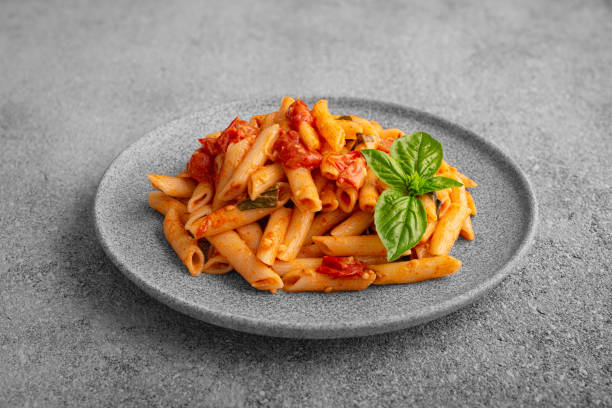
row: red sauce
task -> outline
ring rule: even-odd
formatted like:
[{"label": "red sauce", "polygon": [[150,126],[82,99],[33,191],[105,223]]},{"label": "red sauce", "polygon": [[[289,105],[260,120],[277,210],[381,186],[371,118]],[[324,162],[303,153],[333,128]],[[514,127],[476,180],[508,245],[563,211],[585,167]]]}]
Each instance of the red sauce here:
[{"label": "red sauce", "polygon": [[228,146],[232,143],[235,143],[247,138],[253,141],[259,132],[258,129],[247,122],[236,117],[224,131],[223,130],[218,138],[203,138],[199,139],[202,147],[193,154],[187,166],[187,170],[190,176],[199,182],[208,181],[213,181],[215,176],[214,158],[219,154],[226,151]]},{"label": "red sauce", "polygon": [[349,153],[338,155],[329,155],[326,160],[340,171],[337,180],[338,185],[342,186],[343,184],[351,186],[357,190],[363,186],[367,173],[366,162],[362,155],[359,151],[355,151]]},{"label": "red sauce", "polygon": [[378,143],[376,149],[387,153],[390,153],[390,149],[394,139],[381,139]]},{"label": "red sauce", "polygon": [[291,130],[287,131],[282,131],[275,143],[273,149],[277,154],[279,159],[286,168],[294,169],[302,167],[311,170],[321,165],[322,158],[321,154],[315,151],[310,150],[301,142],[299,134],[296,131]]},{"label": "red sauce", "polygon": [[357,260],[352,257],[323,256],[322,260],[322,264],[316,271],[320,273],[336,277],[350,277],[358,275],[362,275],[366,267],[366,264]]},{"label": "red sauce", "polygon": [[286,118],[288,119],[290,128],[297,131],[301,122],[306,122],[312,126],[314,122],[314,118],[311,112],[308,107],[304,102],[298,99],[290,105],[286,113]]}]

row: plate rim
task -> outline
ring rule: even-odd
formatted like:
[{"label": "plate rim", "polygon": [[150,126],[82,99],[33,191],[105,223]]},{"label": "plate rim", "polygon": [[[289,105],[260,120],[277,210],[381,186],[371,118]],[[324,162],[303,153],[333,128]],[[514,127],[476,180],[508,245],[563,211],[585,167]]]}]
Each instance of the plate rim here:
[{"label": "plate rim", "polygon": [[157,287],[151,285],[127,267],[112,250],[103,233],[99,214],[102,195],[101,187],[120,159],[139,144],[156,137],[158,132],[176,123],[206,114],[210,115],[212,109],[224,111],[234,106],[252,103],[275,104],[281,97],[268,97],[241,99],[208,105],[199,110],[186,115],[182,115],[163,123],[148,131],[117,154],[105,170],[98,182],[93,204],[93,220],[96,236],[106,255],[120,272],[147,294],[171,308],[201,321],[229,329],[265,336],[291,338],[326,339],[367,336],[400,330],[423,324],[454,312],[480,299],[509,275],[525,255],[533,243],[539,217],[536,196],[528,177],[512,157],[491,141],[460,125],[434,114],[398,103],[379,100],[374,98],[345,96],[313,96],[309,95],[301,99],[326,99],[333,103],[340,101],[347,103],[370,104],[387,107],[419,116],[466,134],[504,159],[518,176],[521,186],[528,194],[524,199],[531,216],[527,221],[525,237],[504,265],[500,268],[488,279],[462,294],[408,313],[402,313],[373,322],[341,323],[335,322],[328,324],[318,323],[314,324],[282,323],[256,319],[227,312],[207,309],[196,303],[180,298],[172,297]]}]

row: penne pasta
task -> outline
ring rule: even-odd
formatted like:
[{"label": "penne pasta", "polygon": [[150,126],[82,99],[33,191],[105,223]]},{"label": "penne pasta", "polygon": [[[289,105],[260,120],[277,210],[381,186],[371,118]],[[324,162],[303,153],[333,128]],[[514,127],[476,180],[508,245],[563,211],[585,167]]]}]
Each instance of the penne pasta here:
[{"label": "penne pasta", "polygon": [[330,212],[335,210],[339,207],[339,203],[338,198],[335,191],[335,185],[331,183],[326,184],[321,192],[320,197],[322,204],[322,212]]},{"label": "penne pasta", "polygon": [[316,244],[312,244],[308,245],[303,245],[298,253],[297,258],[303,258],[322,257],[324,254],[320,247]]},{"label": "penne pasta", "polygon": [[252,173],[264,164],[267,158],[265,148],[271,144],[278,137],[279,131],[279,126],[274,125],[265,129],[258,135],[250,149],[224,186],[220,187],[218,194],[221,201],[227,201],[237,197],[246,190],[248,180]]},{"label": "penne pasta", "polygon": [[163,225],[164,234],[166,238],[183,263],[187,268],[192,276],[200,276],[204,265],[204,255],[198,244],[197,240],[191,237],[185,230],[178,213],[173,207],[166,213]]},{"label": "penne pasta", "polygon": [[324,292],[328,293],[332,292],[343,291],[361,290],[365,289],[373,283],[377,275],[372,272],[366,272],[362,275],[358,275],[349,277],[338,278],[317,272],[311,268],[291,271],[283,276],[283,291],[288,292]]},{"label": "penne pasta", "polygon": [[246,243],[249,248],[254,253],[256,252],[261,240],[263,233],[261,226],[256,222],[249,224],[236,228],[236,231],[239,235],[242,240]]},{"label": "penne pasta", "polygon": [[299,126],[298,131],[300,138],[305,145],[311,150],[315,151],[320,148],[320,143],[318,135],[315,129],[307,122],[302,121]]},{"label": "penne pasta", "polygon": [[189,216],[185,205],[179,201],[173,198],[168,196],[161,191],[154,190],[156,191],[151,191],[148,195],[148,202],[150,207],[162,214],[166,215],[169,210],[173,207],[177,212],[182,222],[187,222]]},{"label": "penne pasta", "polygon": [[312,236],[317,236],[322,235],[326,233],[339,223],[345,219],[350,215],[341,210],[338,209],[331,212],[322,212],[316,215],[308,232],[304,241],[304,245],[312,243]]},{"label": "penne pasta", "polygon": [[431,238],[430,252],[434,255],[447,255],[458,237],[463,224],[466,218],[469,217],[469,210],[467,207],[456,204],[452,204],[448,212],[441,217],[438,222],[435,230]]},{"label": "penne pasta", "polygon": [[192,213],[185,214],[188,216],[186,223],[185,221],[185,228],[186,230],[190,230],[191,226],[199,219],[204,217],[208,215],[212,212],[212,210],[211,206],[207,205],[203,205],[198,208]]},{"label": "penne pasta", "polygon": [[364,186],[359,190],[359,194],[358,199],[360,209],[365,212],[374,213],[376,204],[379,197],[379,193],[376,187],[376,176],[371,169],[368,168]]},{"label": "penne pasta", "polygon": [[285,237],[291,219],[292,209],[282,207],[275,210],[270,216],[259,245],[256,252],[256,256],[264,263],[268,265],[273,265],[275,262],[279,247],[284,241]]},{"label": "penne pasta", "polygon": [[238,273],[253,287],[260,290],[268,290],[274,293],[278,289],[283,288],[283,283],[279,276],[271,269],[260,261],[252,252],[246,244],[235,231],[228,231],[212,236],[206,238],[229,262]]},{"label": "penne pasta", "polygon": [[[477,213],[474,199],[467,189],[478,185],[443,159],[439,143],[424,131],[406,135],[398,128],[383,129],[379,122],[354,115],[331,115],[327,100],[318,100],[311,109],[302,100],[285,96],[276,112],[253,115],[247,123],[236,115],[228,127],[199,140],[202,146],[193,153],[183,171],[175,177],[153,174],[147,175],[155,190],[148,194],[149,206],[164,215],[164,236],[192,275],[228,273],[234,269],[254,288],[274,292],[281,288],[287,292],[362,290],[373,284],[411,283],[455,273],[462,263],[448,255],[459,236],[469,241],[476,239],[471,217]],[[431,173],[461,182],[461,187],[450,187],[416,196],[416,193],[450,185],[448,180],[430,180]],[[200,247],[202,237],[210,243],[205,258]],[[386,244],[389,249],[389,258],[397,261],[388,263]],[[387,159],[389,153],[399,164]],[[422,222],[424,207],[427,223]],[[439,169],[430,168],[440,162]],[[411,242],[395,242],[406,238]]]},{"label": "penne pasta", "polygon": [[181,198],[190,198],[196,186],[196,182],[189,178],[175,177],[153,174],[147,175],[153,187],[160,190],[170,197]]},{"label": "penne pasta", "polygon": [[357,190],[351,187],[345,188],[339,188],[339,186],[336,190],[336,194],[338,201],[338,205],[341,210],[348,213],[352,213],[356,204],[358,198],[358,194]]},{"label": "penne pasta", "polygon": [[425,280],[439,278],[454,273],[460,269],[462,264],[459,260],[450,256],[442,255],[444,256],[438,256],[401,262],[389,263],[378,265],[371,265],[370,268],[375,272],[376,276],[375,285],[415,283]]},{"label": "penne pasta", "polygon": [[328,100],[319,100],[313,107],[312,114],[315,119],[315,125],[319,134],[323,137],[334,152],[340,153],[345,143],[345,133],[343,129],[331,115],[328,109]]},{"label": "penne pasta", "polygon": [[331,231],[330,235],[335,236],[353,236],[362,234],[372,223],[375,216],[371,213],[357,210],[348,218],[338,225]]},{"label": "penne pasta", "polygon": [[335,256],[386,256],[386,250],[378,235],[361,235],[359,236],[312,236],[314,243],[318,245],[324,254]]},{"label": "penne pasta", "polygon": [[304,211],[316,212],[322,210],[322,205],[317,188],[314,183],[310,170],[302,167],[294,169],[290,169],[283,166],[286,175],[292,192],[295,205]]},{"label": "penne pasta", "polygon": [[296,258],[299,251],[305,240],[314,218],[314,213],[309,211],[304,211],[297,207],[293,211],[289,225],[287,229],[284,241],[278,252],[277,258],[284,261],[290,261]]},{"label": "penne pasta", "polygon": [[281,183],[279,183],[279,197],[276,207],[272,208],[258,208],[242,210],[237,207],[237,205],[231,204],[214,211],[205,217],[199,219],[192,223],[189,230],[196,238],[206,237],[229,231],[254,222],[272,213],[276,208],[281,207],[289,200],[289,195],[286,187]]},{"label": "penne pasta", "polygon": [[210,203],[214,194],[213,186],[211,182],[206,181],[204,182],[200,182],[195,188],[188,202],[187,207],[187,212],[193,213],[197,209]]},{"label": "penne pasta", "polygon": [[247,188],[248,194],[251,200],[255,200],[259,195],[277,183],[285,178],[285,174],[282,165],[278,163],[268,165],[264,166],[253,172],[249,178]]}]

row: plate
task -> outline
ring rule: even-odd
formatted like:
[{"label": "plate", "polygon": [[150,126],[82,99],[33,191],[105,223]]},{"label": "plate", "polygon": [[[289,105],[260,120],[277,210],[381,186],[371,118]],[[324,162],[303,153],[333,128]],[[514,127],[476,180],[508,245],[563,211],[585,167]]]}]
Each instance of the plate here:
[{"label": "plate", "polygon": [[[476,237],[472,243],[458,239],[450,254],[463,261],[463,268],[454,275],[410,285],[373,286],[361,292],[274,294],[255,290],[237,274],[190,276],[163,236],[162,216],[147,206],[147,194],[152,188],[146,177],[147,173],[174,175],[181,171],[191,154],[199,145],[197,138],[226,127],[236,115],[246,118],[278,109],[280,97],[222,104],[175,120],[152,131],[123,151],[108,168],[99,185],[94,204],[95,227],[100,241],[108,256],[121,272],[151,296],[179,311],[211,324],[242,331],[271,336],[302,338],[333,338],[369,335],[406,328],[446,315],[474,301],[500,282],[523,256],[532,239],[537,217],[537,208],[533,192],[525,175],[510,158],[490,142],[468,130],[433,115],[391,103],[355,98],[326,98],[333,113],[358,115],[378,122],[384,127],[400,128],[406,132],[426,131],[442,143],[446,160],[477,182],[479,187],[471,190],[478,209],[473,221]],[[318,98],[305,98],[311,106]]]}]

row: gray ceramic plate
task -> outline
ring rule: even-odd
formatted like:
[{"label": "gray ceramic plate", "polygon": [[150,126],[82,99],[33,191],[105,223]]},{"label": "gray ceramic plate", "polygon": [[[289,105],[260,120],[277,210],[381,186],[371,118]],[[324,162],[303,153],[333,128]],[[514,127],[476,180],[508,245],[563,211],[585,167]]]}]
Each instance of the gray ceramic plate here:
[{"label": "gray ceramic plate", "polygon": [[[532,238],[536,219],[535,199],[526,177],[510,158],[489,142],[469,131],[429,114],[393,104],[350,98],[329,98],[331,112],[356,114],[379,122],[385,127],[396,127],[408,132],[420,130],[428,132],[442,143],[447,161],[478,182],[479,188],[471,190],[479,211],[473,220],[477,238],[469,243],[460,239],[450,253],[464,262],[462,269],[452,276],[416,284],[372,287],[364,291],[329,294],[311,293],[289,294],[281,292],[275,295],[254,290],[236,273],[218,276],[191,277],[164,238],[162,231],[162,217],[148,207],[146,195],[151,189],[146,173],[174,175],[183,169],[190,155],[199,145],[197,138],[223,128],[237,115],[247,119],[253,115],[276,110],[280,98],[266,100],[248,101],[220,105],[171,122],[151,132],[126,149],[109,167],[100,183],[95,201],[95,222],[100,241],[109,257],[125,275],[150,295],[177,310],[209,323],[237,330],[273,336],[305,338],[332,338],[368,335],[406,328],[443,316],[472,302],[500,282],[523,256]],[[306,101],[312,105],[314,98]]]}]

